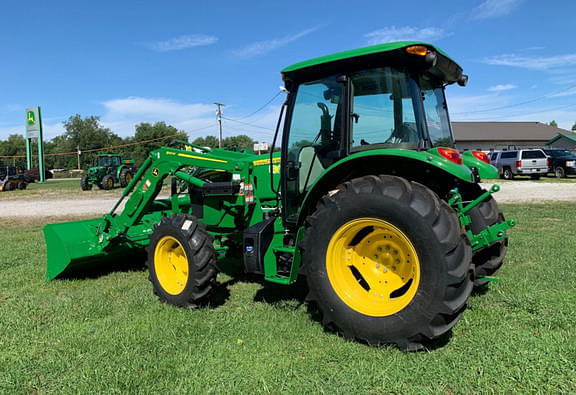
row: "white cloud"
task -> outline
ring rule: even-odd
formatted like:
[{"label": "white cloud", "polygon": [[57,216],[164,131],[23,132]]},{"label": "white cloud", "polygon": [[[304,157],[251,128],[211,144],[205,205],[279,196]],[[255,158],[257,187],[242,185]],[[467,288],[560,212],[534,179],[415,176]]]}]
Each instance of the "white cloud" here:
[{"label": "white cloud", "polygon": [[108,100],[102,103],[106,111],[102,117],[102,124],[121,136],[134,135],[135,125],[141,122],[156,122],[163,121],[181,130],[189,130],[199,128],[213,124],[216,128],[215,113],[215,106],[210,104],[187,104],[164,98],[154,98],[128,97],[128,98]]},{"label": "white cloud", "polygon": [[472,10],[472,19],[484,19],[495,18],[505,16],[509,14],[515,10],[520,4],[524,0],[486,0],[477,7]]},{"label": "white cloud", "polygon": [[218,37],[200,34],[194,34],[192,35],[184,35],[176,37],[163,41],[154,41],[144,44],[149,48],[158,52],[164,52],[180,50],[200,46],[212,45],[218,41]]},{"label": "white cloud", "polygon": [[408,26],[402,27],[390,26],[365,34],[364,36],[368,41],[368,45],[373,45],[396,41],[437,41],[452,34],[444,31],[443,29],[434,27],[419,28]]},{"label": "white cloud", "polygon": [[513,84],[500,84],[488,88],[487,90],[493,92],[499,92],[513,89],[517,88],[517,86]]},{"label": "white cloud", "polygon": [[576,65],[576,54],[571,54],[543,57],[527,56],[523,56],[512,54],[504,54],[485,58],[481,61],[486,64],[516,67],[535,70],[546,70],[554,68],[570,66]]},{"label": "white cloud", "polygon": [[294,35],[284,37],[279,39],[275,39],[256,42],[248,45],[240,49],[232,51],[233,55],[240,58],[248,58],[264,54],[279,48],[299,39],[306,36],[315,31],[320,27],[314,27],[300,32]]}]

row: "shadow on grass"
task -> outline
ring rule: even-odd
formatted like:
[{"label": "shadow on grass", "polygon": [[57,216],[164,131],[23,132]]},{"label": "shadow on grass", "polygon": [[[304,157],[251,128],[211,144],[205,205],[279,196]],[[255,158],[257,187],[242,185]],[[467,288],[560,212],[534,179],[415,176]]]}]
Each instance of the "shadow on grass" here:
[{"label": "shadow on grass", "polygon": [[80,280],[85,279],[96,279],[117,272],[140,272],[146,270],[146,256],[145,252],[138,252],[127,257],[110,260],[87,261],[86,263],[82,264],[77,263],[71,267],[64,270],[57,278],[58,279]]}]

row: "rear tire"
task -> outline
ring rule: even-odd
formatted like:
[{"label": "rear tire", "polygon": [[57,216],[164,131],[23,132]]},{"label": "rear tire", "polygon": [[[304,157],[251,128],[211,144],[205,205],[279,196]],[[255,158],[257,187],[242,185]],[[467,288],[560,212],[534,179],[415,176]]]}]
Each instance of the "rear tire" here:
[{"label": "rear tire", "polygon": [[89,183],[88,178],[87,176],[83,176],[80,181],[80,185],[82,190],[85,191],[91,190],[92,188],[92,184]]},{"label": "rear tire", "polygon": [[302,243],[303,270],[306,275],[309,288],[308,299],[319,308],[324,328],[336,330],[348,338],[357,339],[374,345],[394,344],[403,349],[412,351],[423,348],[423,341],[441,336],[453,327],[465,309],[472,289],[473,267],[471,263],[472,254],[469,240],[460,226],[455,212],[429,189],[417,183],[393,176],[366,176],[349,181],[340,186],[335,194],[324,196],[313,214],[306,219],[309,225]]},{"label": "rear tire", "polygon": [[532,175],[529,177],[533,180],[539,180],[541,176],[539,175]]},{"label": "rear tire", "polygon": [[511,170],[512,169],[506,168],[503,171],[503,178],[508,180],[512,180],[514,177],[514,175]]},{"label": "rear tire", "polygon": [[[475,277],[474,286],[481,287],[486,285],[488,281],[479,279],[483,277],[495,275],[502,265],[508,248],[508,235],[503,239],[495,242],[491,245],[479,250],[474,251],[472,260],[475,267]],[[497,223],[501,223],[505,222],[505,218],[499,209],[496,201],[491,195],[467,213],[471,220],[470,229],[473,234],[478,234],[488,227]],[[486,191],[479,188],[477,196]]]},{"label": "rear tire", "polygon": [[19,190],[25,190],[27,186],[27,183],[23,181],[20,181],[17,186]]},{"label": "rear tire", "polygon": [[123,189],[124,188],[129,184],[133,177],[133,175],[130,169],[128,168],[123,168],[120,173],[119,177],[120,185]]},{"label": "rear tire", "polygon": [[114,187],[114,179],[111,175],[107,175],[103,177],[102,182],[102,189],[109,190],[113,189]]},{"label": "rear tire", "polygon": [[215,289],[217,272],[216,265],[216,252],[213,246],[213,238],[207,233],[203,224],[199,223],[195,217],[185,214],[174,214],[170,217],[163,217],[160,223],[156,225],[149,244],[147,265],[149,269],[149,279],[152,283],[154,293],[164,302],[181,307],[196,308],[208,299],[209,295]]},{"label": "rear tire", "polygon": [[565,170],[561,167],[560,166],[555,168],[554,173],[556,178],[562,178],[566,177]]}]

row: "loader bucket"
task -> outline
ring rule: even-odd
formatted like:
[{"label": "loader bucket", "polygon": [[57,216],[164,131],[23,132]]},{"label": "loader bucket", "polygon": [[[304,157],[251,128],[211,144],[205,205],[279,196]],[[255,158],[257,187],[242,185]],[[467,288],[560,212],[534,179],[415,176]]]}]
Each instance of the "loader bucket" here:
[{"label": "loader bucket", "polygon": [[104,249],[98,239],[97,231],[99,226],[104,226],[106,222],[103,218],[92,219],[45,225],[44,232],[47,248],[47,262],[46,279],[51,280],[63,274],[75,271],[79,268],[85,269],[87,266],[91,266],[104,264],[131,251],[129,246],[118,245]]}]

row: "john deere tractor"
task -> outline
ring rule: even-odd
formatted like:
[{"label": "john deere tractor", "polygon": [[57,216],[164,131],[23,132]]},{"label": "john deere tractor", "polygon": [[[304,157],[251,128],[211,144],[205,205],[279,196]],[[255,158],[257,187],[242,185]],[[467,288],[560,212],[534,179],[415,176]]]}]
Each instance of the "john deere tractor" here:
[{"label": "john deere tractor", "polygon": [[82,191],[91,190],[94,184],[103,189],[108,190],[113,189],[116,183],[122,187],[126,187],[133,177],[135,170],[134,160],[130,158],[123,158],[119,155],[109,154],[101,154],[95,159],[93,167],[89,168],[87,174],[82,177],[80,183]]},{"label": "john deere tractor", "polygon": [[[492,195],[499,187],[483,190],[479,184],[480,178],[497,178],[497,171],[481,151],[461,154],[454,148],[444,90],[450,84],[466,85],[467,79],[460,66],[435,46],[418,42],[397,42],[343,52],[298,63],[284,69],[282,75],[287,94],[269,156],[195,147],[195,151],[165,147],[151,152],[112,210],[102,218],[47,225],[44,230],[47,246],[47,276],[49,280],[107,262],[136,260],[139,252],[145,250],[152,289],[161,301],[181,307],[196,307],[209,303],[219,269],[238,262],[246,273],[258,274],[271,283],[290,285],[302,276],[307,283],[309,304],[320,313],[322,325],[347,337],[376,345],[394,344],[405,350],[415,350],[450,330],[463,314],[474,285],[483,286],[502,265],[508,242],[507,231],[515,222],[504,219]],[[170,197],[157,197],[165,180],[171,184]],[[283,123],[281,153],[274,150]],[[124,208],[116,212],[124,199]]]}]

